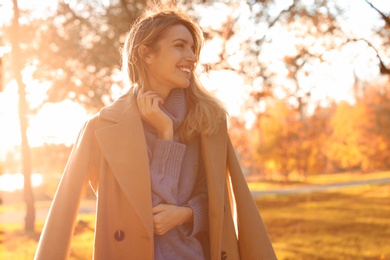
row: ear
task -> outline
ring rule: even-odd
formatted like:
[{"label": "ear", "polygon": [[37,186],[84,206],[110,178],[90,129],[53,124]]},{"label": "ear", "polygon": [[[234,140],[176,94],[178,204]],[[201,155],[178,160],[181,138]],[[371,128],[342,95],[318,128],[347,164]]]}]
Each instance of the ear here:
[{"label": "ear", "polygon": [[138,50],[138,54],[143,61],[144,61],[148,64],[150,64],[151,63],[150,52],[149,48],[145,45],[140,45],[142,46],[139,46]]}]

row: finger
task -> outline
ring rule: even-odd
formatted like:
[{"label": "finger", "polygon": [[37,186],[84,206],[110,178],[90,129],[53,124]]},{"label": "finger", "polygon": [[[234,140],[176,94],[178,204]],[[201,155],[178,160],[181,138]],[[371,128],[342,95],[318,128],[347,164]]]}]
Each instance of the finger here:
[{"label": "finger", "polygon": [[162,219],[160,215],[156,214],[154,216],[154,233],[158,235],[162,235],[167,231],[166,228],[162,222]]},{"label": "finger", "polygon": [[155,115],[162,113],[162,111],[159,106],[160,102],[161,102],[161,98],[157,97],[150,97],[145,100],[145,108],[151,113]]},{"label": "finger", "polygon": [[147,103],[146,99],[140,96],[137,99],[137,101],[138,107],[141,113],[145,110],[146,106],[146,101]]},{"label": "finger", "polygon": [[152,208],[152,213],[155,214],[156,214],[162,211],[162,208],[161,204],[158,205]]},{"label": "finger", "polygon": [[163,102],[162,98],[160,97],[156,94],[149,94],[147,95],[146,93],[141,97],[139,99],[140,104],[144,106],[146,108],[151,108],[149,109],[155,108],[159,104]]},{"label": "finger", "polygon": [[152,103],[152,105],[151,103],[153,109],[158,111],[162,111],[161,110],[159,106],[159,104],[163,104],[163,99],[159,97],[157,98],[153,98]]},{"label": "finger", "polygon": [[148,92],[142,94],[137,97],[137,100],[138,104],[144,107],[148,105],[150,107],[153,103],[153,99],[161,99],[157,94],[148,91]]},{"label": "finger", "polygon": [[152,208],[152,212],[153,214],[157,214],[165,210],[165,205],[163,204],[158,204],[158,205]]},{"label": "finger", "polygon": [[141,100],[146,101],[150,104],[152,104],[152,100],[155,99],[160,100],[161,103],[162,100],[157,94],[153,93],[145,93],[138,97],[138,100]]},{"label": "finger", "polygon": [[145,91],[145,88],[143,87],[138,91],[137,98],[138,99],[146,96],[153,95],[157,95],[156,92],[151,90]]}]

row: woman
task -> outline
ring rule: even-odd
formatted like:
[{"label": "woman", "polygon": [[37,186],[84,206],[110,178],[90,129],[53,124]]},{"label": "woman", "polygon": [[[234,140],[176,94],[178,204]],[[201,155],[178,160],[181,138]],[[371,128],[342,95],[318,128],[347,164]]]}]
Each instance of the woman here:
[{"label": "woman", "polygon": [[123,70],[130,85],[130,91],[112,104],[104,108],[84,125],[75,144],[66,167],[39,242],[35,259],[65,259],[69,255],[72,235],[83,190],[90,183],[97,197],[97,205],[94,250],[94,259],[276,259],[275,255],[263,223],[246,184],[227,133],[225,111],[219,102],[202,87],[195,73],[203,38],[201,30],[187,15],[174,10],[167,10],[143,15],[135,22],[127,36],[123,52]]}]

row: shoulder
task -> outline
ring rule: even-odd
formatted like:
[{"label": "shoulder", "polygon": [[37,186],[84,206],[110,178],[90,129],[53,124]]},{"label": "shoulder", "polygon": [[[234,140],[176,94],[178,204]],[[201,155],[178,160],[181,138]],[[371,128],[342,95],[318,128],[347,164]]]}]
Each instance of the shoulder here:
[{"label": "shoulder", "polygon": [[128,92],[116,100],[111,104],[102,108],[98,114],[99,119],[102,119],[116,121],[120,121],[130,109],[135,107],[136,106],[136,102],[135,97],[131,92]]},{"label": "shoulder", "polygon": [[227,126],[227,120],[225,119],[221,119],[217,122],[214,123],[216,123],[216,127],[214,131],[212,133],[202,132],[200,135],[201,142],[203,145],[207,145],[212,144],[213,149],[222,152],[220,151],[225,151],[228,138],[229,138]]},{"label": "shoulder", "polygon": [[108,121],[118,122],[121,121],[127,117],[129,113],[133,112],[138,110],[135,97],[134,95],[128,92],[120,97],[112,103],[104,107],[97,113],[92,116],[87,122],[89,124],[95,124],[99,122]]},{"label": "shoulder", "polygon": [[216,127],[217,125],[215,132],[210,136],[221,136],[219,135],[227,136],[228,132],[228,130],[227,117],[225,116],[215,119],[216,121]]},{"label": "shoulder", "polygon": [[88,132],[93,131],[113,123],[119,122],[126,118],[129,111],[132,106],[134,107],[134,103],[132,99],[131,94],[127,93],[116,100],[112,103],[104,107],[98,112],[93,115],[85,121],[81,131],[85,133]]}]

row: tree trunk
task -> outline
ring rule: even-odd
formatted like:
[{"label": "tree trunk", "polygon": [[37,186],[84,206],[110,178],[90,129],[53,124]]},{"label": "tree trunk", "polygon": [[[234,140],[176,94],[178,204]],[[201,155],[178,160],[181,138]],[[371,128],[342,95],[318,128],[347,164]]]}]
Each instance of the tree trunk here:
[{"label": "tree trunk", "polygon": [[28,121],[28,104],[26,98],[25,86],[23,82],[21,73],[23,66],[22,57],[18,39],[19,35],[19,10],[17,0],[13,0],[14,8],[14,16],[12,26],[12,31],[10,37],[12,48],[11,54],[12,58],[12,65],[14,77],[18,85],[19,103],[19,114],[21,138],[21,147],[22,169],[24,177],[24,197],[26,205],[25,227],[25,231],[34,231],[35,223],[35,215],[34,196],[32,188],[31,179],[32,168],[30,147],[28,141],[27,135]]}]

